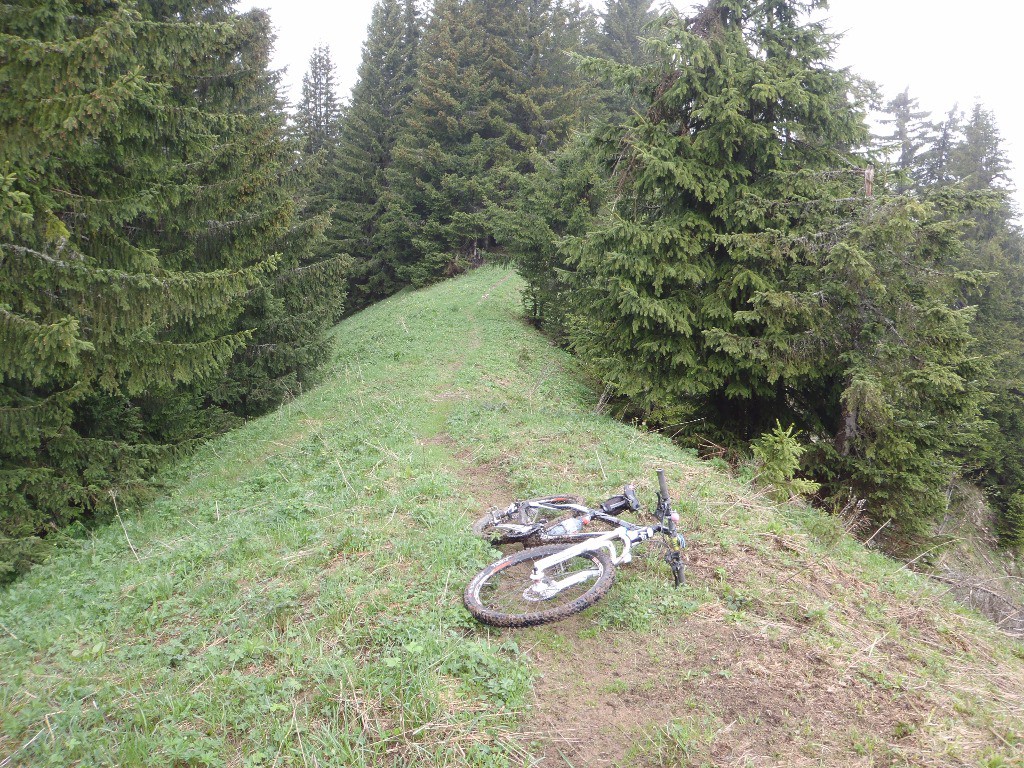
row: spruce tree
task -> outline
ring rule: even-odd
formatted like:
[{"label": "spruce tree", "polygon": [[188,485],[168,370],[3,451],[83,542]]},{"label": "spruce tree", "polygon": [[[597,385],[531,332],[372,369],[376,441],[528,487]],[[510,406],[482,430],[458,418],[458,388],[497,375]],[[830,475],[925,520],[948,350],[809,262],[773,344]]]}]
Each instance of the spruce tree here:
[{"label": "spruce tree", "polygon": [[510,208],[523,174],[532,172],[536,152],[550,152],[559,146],[576,118],[575,100],[558,74],[565,71],[560,58],[566,55],[552,30],[567,15],[564,5],[547,0],[525,3],[506,3],[493,0],[440,0],[424,34],[416,86],[387,178],[388,189],[381,229],[392,272],[399,283],[422,284],[455,273],[481,260],[485,251],[495,246],[494,219]]},{"label": "spruce tree", "polygon": [[393,163],[386,175],[387,192],[381,228],[385,272],[393,277],[394,285],[421,284],[458,272],[477,257],[488,236],[486,220],[488,172],[500,154],[497,147],[506,129],[497,111],[501,108],[487,93],[489,77],[483,62],[498,59],[508,51],[488,52],[490,42],[480,4],[469,0],[438,0],[423,35],[417,79],[407,116],[394,150]]},{"label": "spruce tree", "polygon": [[649,0],[608,0],[600,19],[601,23],[596,48],[597,55],[618,65],[610,70],[597,66],[588,67],[588,71],[603,84],[599,122],[604,121],[617,124],[636,109],[645,109],[646,95],[632,90],[628,85],[641,66],[653,63],[653,58],[645,48],[645,40],[656,32],[655,23],[659,15],[653,11]]},{"label": "spruce tree", "polygon": [[337,232],[338,245],[353,256],[351,282],[350,311],[393,293],[399,283],[387,255],[387,244],[379,229],[387,192],[386,174],[392,163],[394,147],[404,121],[415,79],[417,50],[420,36],[420,23],[414,0],[380,0],[374,8],[358,72],[359,78],[342,122],[336,158],[328,165],[335,179]]},{"label": "spruce tree", "polygon": [[[301,180],[300,185],[305,191],[305,215],[324,215],[327,220],[335,207],[339,191],[334,167],[336,163],[342,112],[335,89],[335,69],[328,46],[316,46],[311,53],[307,70],[303,77],[301,96],[294,113],[291,138],[298,157],[297,170]],[[338,244],[328,236],[319,246],[323,254],[339,252]]]},{"label": "spruce tree", "polygon": [[983,434],[984,382],[991,377],[991,365],[981,354],[974,330],[977,308],[963,299],[974,293],[985,274],[966,266],[968,220],[959,198],[944,196],[920,200],[904,194],[882,195],[835,224],[836,242],[810,266],[821,271],[785,297],[817,317],[809,326],[819,358],[811,383],[800,388],[802,421],[817,439],[806,457],[829,489],[841,496],[848,491],[869,501],[869,512],[878,519],[893,518],[904,533],[927,532],[929,523],[945,511],[950,480],[964,473],[963,456],[977,453]]},{"label": "spruce tree", "polygon": [[[294,114],[293,140],[297,142],[298,160],[296,171],[304,195],[302,214],[304,218],[321,217],[327,224],[325,235],[316,247],[317,253],[324,258],[342,253],[344,249],[337,236],[337,217],[333,216],[340,192],[335,170],[336,165],[341,113],[335,89],[335,70],[328,46],[318,46],[311,52],[307,70],[303,77],[301,97]],[[331,319],[339,316],[341,305],[339,300]]]},{"label": "spruce tree", "polygon": [[625,66],[637,67],[650,62],[650,58],[642,46],[642,40],[653,31],[653,24],[658,16],[651,8],[651,0],[609,0],[601,17],[600,49],[603,56]]},{"label": "spruce tree", "polygon": [[657,422],[697,421],[703,434],[726,440],[749,441],[776,425],[793,423],[813,436],[813,449],[805,455],[831,494],[853,487],[879,517],[896,516],[911,528],[939,508],[956,451],[977,434],[980,376],[970,326],[974,311],[960,302],[963,290],[979,278],[973,271],[938,267],[963,251],[961,217],[941,204],[866,196],[864,167],[853,152],[868,140],[863,118],[866,92],[851,75],[828,64],[835,39],[806,15],[821,2],[714,0],[691,19],[667,16],[657,64],[634,76],[638,93],[649,98],[645,112],[628,120],[622,133],[601,135],[596,148],[612,173],[612,201],[584,236],[567,242],[578,268],[572,345],[596,366],[612,389]]},{"label": "spruce tree", "polygon": [[[867,138],[861,116],[848,105],[858,89],[846,74],[826,66],[829,39],[817,25],[802,24],[793,2],[738,3],[714,1],[693,19],[666,16],[661,62],[645,69],[637,91],[654,95],[645,113],[636,115],[622,134],[601,134],[595,147],[613,173],[613,204],[572,247],[594,293],[588,309],[598,312],[592,334],[583,333],[575,341],[576,348],[601,364],[614,387],[646,409],[673,408],[690,398],[703,398],[725,420],[736,413],[736,429],[752,438],[772,425],[780,413],[774,406],[785,401],[779,378],[799,375],[799,368],[788,369],[789,355],[769,360],[740,348],[763,336],[764,322],[751,305],[755,294],[777,288],[790,262],[784,241],[801,222],[801,200],[822,197],[840,188],[837,180],[857,169],[846,148]],[[739,414],[732,398],[749,401]]]},{"label": "spruce tree", "polygon": [[978,292],[966,298],[978,305],[978,317],[973,329],[979,340],[979,348],[994,370],[987,386],[989,397],[982,412],[991,426],[981,451],[964,457],[966,464],[979,468],[981,482],[986,486],[999,517],[999,532],[1006,543],[1018,546],[1024,542],[1024,525],[1019,514],[1020,493],[1024,493],[1024,392],[1019,384],[1024,378],[1024,235],[1014,221],[1015,213],[1011,200],[1010,167],[993,114],[979,104],[973,108],[970,117],[960,116],[956,122],[962,130],[949,149],[945,183],[940,186],[941,194],[963,197],[971,224],[965,235],[969,246],[961,264],[988,275]]},{"label": "spruce tree", "polygon": [[[234,356],[222,382],[208,395],[214,402],[245,418],[263,413],[315,384],[329,353],[328,327],[342,314],[348,260],[324,235],[329,230],[331,211],[325,208],[323,187],[309,178],[314,160],[296,150],[286,139],[286,115],[277,93],[277,75],[268,68],[273,37],[269,17],[261,12],[243,17],[248,27],[245,43],[230,68],[205,95],[210,104],[232,116],[232,127],[221,134],[221,141],[230,147],[220,172],[245,183],[244,190],[222,190],[206,203],[219,214],[231,234],[229,258],[250,258],[260,253],[276,253],[279,261],[277,272],[248,294],[242,314],[234,321],[235,329],[252,329],[252,340]],[[329,155],[334,138],[329,73],[317,72],[318,81],[312,93],[318,100],[306,149],[317,152],[316,157]],[[317,59],[330,68],[325,51]],[[246,211],[240,222],[236,212]],[[221,243],[219,257],[226,255]]]},{"label": "spruce tree", "polygon": [[911,98],[908,88],[886,104],[885,111],[890,117],[881,119],[883,124],[892,126],[892,134],[881,137],[893,157],[892,165],[903,174],[906,180],[901,182],[898,188],[901,192],[909,187],[910,176],[919,166],[919,155],[934,145],[936,138],[934,134],[935,126],[926,120],[931,113],[919,109],[918,100]]},{"label": "spruce tree", "polygon": [[1010,166],[994,116],[980,104],[975,104],[969,118],[961,116],[959,122],[962,127],[962,140],[956,144],[950,154],[948,172],[952,180],[969,190],[1008,190],[1010,186],[1009,172]]},{"label": "spruce tree", "polygon": [[968,117],[954,105],[923,152],[915,152],[901,164],[916,182],[914,193],[923,199],[938,202],[948,218],[947,226],[958,226],[962,231],[962,248],[946,253],[945,272],[957,269],[977,274],[980,278],[964,288],[956,303],[976,306],[976,316],[970,331],[977,339],[977,352],[988,368],[979,379],[985,392],[981,411],[985,428],[979,442],[965,447],[957,457],[963,473],[981,483],[998,515],[999,532],[1006,543],[1018,545],[1024,540],[1020,514],[1024,474],[1024,398],[1019,383],[1024,376],[1024,316],[1020,297],[1024,289],[1024,238],[1015,223],[1010,197],[1009,167],[992,113],[977,104]]},{"label": "spruce tree", "polygon": [[951,162],[953,153],[960,137],[960,115],[955,104],[947,115],[946,119],[936,126],[937,133],[934,143],[920,154],[918,167],[913,175],[920,188],[926,188],[949,185],[952,178]]},{"label": "spruce tree", "polygon": [[333,150],[337,144],[340,113],[334,82],[334,67],[328,46],[317,46],[311,54],[307,71],[303,77],[301,97],[295,113],[296,132],[299,138],[301,152],[306,155],[314,155],[322,151]]},{"label": "spruce tree", "polygon": [[[109,508],[131,496],[161,453],[160,445],[193,437],[203,429],[196,407],[202,391],[209,388],[250,336],[234,323],[249,292],[262,283],[277,258],[269,249],[245,246],[241,228],[259,229],[259,224],[231,225],[245,206],[249,179],[229,162],[230,153],[245,154],[230,135],[233,116],[204,101],[215,70],[240,57],[263,15],[193,14],[183,7],[167,18],[154,17],[148,5],[50,1],[9,3],[0,17],[5,53],[0,63],[0,164],[4,178],[0,225],[0,507],[0,574],[17,572],[39,555],[42,536],[71,521]],[[221,216],[201,203],[214,197],[214,187],[231,214]]]},{"label": "spruce tree", "polygon": [[581,136],[548,159],[540,159],[536,172],[524,178],[515,207],[508,216],[499,218],[497,233],[501,241],[512,245],[517,270],[527,283],[523,296],[524,309],[530,321],[559,341],[563,341],[567,330],[566,324],[573,306],[574,272],[563,246],[564,238],[583,236],[607,194],[607,184],[599,164],[594,159],[590,142]]}]

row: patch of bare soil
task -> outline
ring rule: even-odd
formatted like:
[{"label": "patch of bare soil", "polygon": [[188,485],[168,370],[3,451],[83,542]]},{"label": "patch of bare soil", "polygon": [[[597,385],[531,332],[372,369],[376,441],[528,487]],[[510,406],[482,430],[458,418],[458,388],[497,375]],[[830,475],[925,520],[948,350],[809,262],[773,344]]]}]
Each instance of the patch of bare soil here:
[{"label": "patch of bare soil", "polygon": [[506,507],[518,497],[510,483],[506,472],[499,461],[476,463],[470,451],[462,450],[455,454],[459,463],[455,470],[468,488],[472,496],[480,506],[480,516],[492,508]]},{"label": "patch of bare soil", "polygon": [[[686,619],[670,620],[645,633],[616,631],[593,632],[593,619],[584,614],[545,630],[525,630],[516,634],[538,670],[531,733],[542,733],[540,766],[845,766],[971,766],[984,748],[1003,749],[1006,739],[990,727],[964,722],[950,732],[949,718],[956,719],[955,694],[997,696],[1010,708],[1024,704],[1020,681],[1000,683],[996,692],[974,682],[992,676],[996,669],[968,633],[937,632],[930,618],[938,606],[898,604],[895,599],[828,562],[797,563],[788,568],[755,551],[722,552],[716,547],[697,554],[690,573],[693,581],[709,583],[726,568],[733,584],[764,577],[770,568],[781,569],[786,594],[761,593],[738,614],[725,600],[709,602]],[[898,640],[865,619],[864,604],[852,598],[851,591],[884,610],[908,636]],[[673,721],[690,723],[689,746],[667,748],[655,731]],[[948,663],[947,676],[931,677],[922,673],[921,657],[914,649],[939,651]],[[831,612],[823,619],[800,618],[818,600],[830,600]],[[949,739],[975,747],[961,760],[946,748]],[[796,601],[799,609],[794,611],[779,605]]]},{"label": "patch of bare soil", "polygon": [[479,517],[491,509],[506,506],[519,497],[509,482],[507,474],[500,461],[479,462],[470,450],[460,447],[446,432],[422,439],[419,444],[443,446],[452,453],[456,461],[450,468],[459,478],[468,494],[472,497],[479,507]]},{"label": "patch of bare soil", "polygon": [[712,714],[712,737],[692,756],[719,765],[797,765],[850,754],[850,745],[832,743],[855,729],[866,734],[891,734],[896,724],[920,721],[927,713],[907,698],[898,700],[860,680],[846,680],[816,647],[795,637],[772,638],[765,631],[729,625],[714,610],[693,616],[682,626],[645,635],[621,633],[574,641],[573,663],[567,663],[560,653],[538,648],[532,653],[542,678],[537,682],[536,725],[549,734],[542,765],[617,766],[634,757],[637,765],[656,765],[630,749],[646,740],[650,728],[693,715],[698,722]]}]

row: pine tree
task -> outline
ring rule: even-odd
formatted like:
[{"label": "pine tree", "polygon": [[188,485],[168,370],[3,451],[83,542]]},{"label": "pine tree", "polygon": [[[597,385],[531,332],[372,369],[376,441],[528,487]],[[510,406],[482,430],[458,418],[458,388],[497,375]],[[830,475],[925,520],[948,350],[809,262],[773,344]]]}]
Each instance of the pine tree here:
[{"label": "pine tree", "polygon": [[947,115],[946,119],[936,126],[937,134],[933,145],[920,154],[918,167],[913,175],[920,188],[928,188],[947,185],[951,182],[952,172],[951,167],[952,155],[960,137],[960,115],[955,104]]},{"label": "pine tree", "polygon": [[577,3],[568,5],[560,0],[525,0],[511,17],[507,32],[514,58],[511,63],[516,71],[504,88],[503,97],[512,103],[511,121],[529,137],[526,144],[543,155],[556,152],[596,106],[596,93],[592,83],[580,73],[575,54],[585,52],[591,14]]},{"label": "pine tree", "polygon": [[927,121],[930,113],[919,109],[918,99],[911,99],[908,88],[887,103],[885,110],[891,117],[882,119],[882,123],[893,127],[892,134],[881,138],[891,147],[891,153],[895,156],[892,165],[906,177],[907,181],[902,181],[898,188],[901,192],[909,187],[910,174],[918,168],[920,154],[932,146],[937,141],[934,133],[935,127]]},{"label": "pine tree", "polygon": [[577,118],[576,102],[560,75],[565,73],[556,26],[560,20],[571,18],[562,4],[546,0],[509,4],[495,0],[440,0],[424,34],[418,76],[408,115],[394,152],[394,162],[387,175],[388,192],[381,229],[393,274],[399,283],[423,284],[455,273],[481,260],[485,251],[496,246],[493,220],[509,209],[524,175],[533,171],[536,153],[556,150]]},{"label": "pine tree", "polygon": [[1024,237],[1015,222],[1010,197],[1009,167],[992,113],[977,104],[968,118],[954,105],[927,149],[911,157],[906,169],[917,182],[915,193],[922,197],[942,202],[950,221],[962,229],[962,247],[947,256],[944,270],[961,269],[981,276],[964,290],[956,303],[976,306],[976,316],[970,331],[977,339],[977,352],[989,368],[980,379],[985,392],[981,411],[986,427],[980,440],[958,454],[961,471],[983,484],[998,515],[999,532],[1004,542],[1018,546],[1024,539],[1020,513],[1024,474],[1024,396],[1019,383],[1024,377],[1024,310],[1020,300],[1024,286]]},{"label": "pine tree", "polygon": [[335,91],[334,74],[334,67],[328,46],[317,46],[311,54],[307,71],[303,78],[301,99],[297,107],[295,118],[296,130],[300,140],[300,149],[304,155],[314,155],[322,151],[333,150],[338,140],[340,113]]},{"label": "pine tree", "polygon": [[536,172],[524,179],[516,205],[509,215],[498,219],[497,235],[502,242],[510,243],[515,252],[516,271],[528,282],[522,297],[528,319],[558,341],[564,340],[567,329],[566,324],[573,307],[574,272],[563,247],[564,238],[582,236],[607,195],[606,180],[586,138],[581,137],[570,143],[551,158],[540,161]]},{"label": "pine tree", "polygon": [[645,65],[653,64],[654,58],[645,48],[645,41],[654,33],[658,14],[651,10],[651,0],[609,0],[601,17],[600,35],[597,39],[597,55],[618,65],[610,70],[592,65],[589,71],[604,84],[601,100],[602,120],[616,125],[635,110],[645,108],[646,94],[634,91],[630,86],[632,78]]},{"label": "pine tree", "polygon": [[993,114],[977,104],[969,117],[961,116],[956,120],[962,131],[949,149],[945,183],[940,186],[944,194],[963,197],[971,223],[966,235],[968,246],[962,265],[988,275],[981,288],[968,299],[978,305],[978,317],[973,329],[979,340],[979,349],[992,366],[994,375],[986,382],[989,397],[982,411],[991,427],[981,451],[963,457],[965,462],[980,469],[980,476],[999,515],[999,531],[1005,543],[1019,546],[1024,540],[1024,530],[1018,504],[1024,486],[1024,393],[1019,383],[1024,379],[1024,284],[1024,235],[1014,221],[1008,161]]},{"label": "pine tree", "polygon": [[350,309],[356,309],[393,293],[399,282],[387,258],[387,245],[379,229],[387,190],[386,174],[392,163],[395,144],[404,121],[415,79],[417,50],[420,36],[420,24],[414,0],[380,0],[374,9],[358,73],[359,79],[352,92],[351,101],[342,123],[336,161],[329,166],[336,175],[337,227],[339,245],[354,257],[351,285]]},{"label": "pine tree", "polygon": [[[575,246],[576,256],[591,285],[599,287],[592,302],[600,307],[593,334],[576,338],[577,348],[602,364],[615,388],[645,408],[658,410],[692,398],[713,398],[723,419],[733,411],[732,398],[750,401],[744,410],[751,438],[772,425],[780,413],[773,405],[785,400],[778,379],[800,373],[785,367],[791,355],[765,360],[765,355],[748,356],[743,340],[760,338],[764,323],[750,305],[755,294],[776,288],[789,262],[785,240],[799,224],[800,200],[826,195],[835,168],[856,170],[845,148],[867,137],[861,118],[847,103],[857,86],[843,73],[823,66],[829,40],[818,27],[797,24],[794,4],[782,1],[765,4],[714,2],[692,20],[666,16],[664,61],[647,69],[637,91],[655,95],[645,114],[637,115],[622,135],[601,135],[596,149],[614,173],[613,205]],[[775,245],[767,235],[781,232]]]},{"label": "pine tree", "polygon": [[823,362],[818,363],[813,387],[801,387],[803,422],[813,425],[817,439],[807,456],[829,488],[841,496],[849,488],[856,497],[866,499],[876,519],[893,518],[904,532],[927,531],[927,523],[945,512],[948,483],[964,471],[962,456],[976,453],[982,437],[983,382],[991,376],[990,364],[981,356],[973,328],[978,308],[962,300],[976,289],[984,274],[965,267],[967,219],[959,198],[942,196],[921,200],[899,194],[876,198],[841,223],[843,238],[817,263],[822,275],[789,296],[805,308],[826,308],[811,327]]},{"label": "pine tree", "polygon": [[[302,97],[295,114],[294,140],[298,143],[298,165],[286,178],[300,195],[300,219],[312,223],[311,235],[317,242],[291,239],[281,245],[287,253],[289,242],[306,252],[296,256],[294,277],[288,281],[293,298],[286,314],[291,323],[304,316],[320,338],[317,345],[324,345],[324,327],[340,319],[344,311],[348,286],[347,279],[351,261],[345,249],[343,218],[338,209],[346,190],[338,174],[341,115],[334,84],[334,66],[327,46],[314,48],[303,82]],[[325,347],[316,356],[321,360],[326,352]]]},{"label": "pine tree", "polygon": [[964,138],[951,150],[947,173],[959,184],[970,190],[1008,190],[1010,186],[1009,172],[1010,167],[993,114],[980,104],[975,104],[969,119],[959,118]]},{"label": "pine tree", "polygon": [[651,59],[643,48],[642,40],[653,31],[653,24],[657,18],[657,14],[651,10],[651,0],[609,0],[601,17],[601,34],[599,42],[602,55],[622,65],[636,67],[651,63]]},{"label": "pine tree", "polygon": [[[0,18],[6,54],[0,62],[0,164],[4,178],[0,225],[0,500],[0,573],[15,573],[39,555],[41,536],[70,521],[107,509],[131,494],[159,457],[161,443],[193,437],[202,429],[195,402],[250,337],[234,324],[245,296],[263,281],[277,258],[270,250],[243,247],[239,227],[226,223],[246,209],[243,191],[249,182],[243,173],[226,174],[229,153],[245,151],[219,139],[231,124],[231,116],[202,101],[213,68],[238,58],[261,17],[210,13],[195,19],[185,7],[169,19],[146,17],[150,7],[50,0],[9,4]],[[216,186],[232,215],[219,217],[202,205]]]},{"label": "pine tree", "polygon": [[[225,160],[226,175],[244,180],[247,188],[234,195],[222,189],[215,200],[206,201],[228,224],[233,233],[229,251],[232,259],[244,254],[248,259],[260,253],[277,253],[279,261],[278,271],[250,293],[234,328],[252,330],[252,340],[234,356],[223,380],[209,395],[214,402],[244,417],[258,416],[315,384],[329,353],[328,327],[342,314],[349,258],[324,237],[330,226],[331,211],[324,200],[323,177],[308,179],[318,158],[329,156],[334,137],[328,55],[321,50],[317,63],[316,81],[309,94],[316,97],[303,149],[317,153],[312,158],[286,142],[286,115],[277,93],[277,75],[269,69],[273,28],[266,14],[256,13],[244,17],[248,27],[244,48],[238,52],[236,67],[205,95],[208,100],[233,117],[233,129],[223,132],[220,139],[233,148]],[[239,210],[247,212],[242,223],[235,218]]]},{"label": "pine tree", "polygon": [[578,268],[572,345],[599,370],[614,392],[628,398],[653,421],[699,420],[702,432],[725,440],[750,441],[779,423],[794,424],[812,436],[813,448],[806,455],[831,494],[853,486],[879,517],[896,516],[911,528],[937,509],[957,450],[977,434],[980,377],[970,326],[974,310],[959,303],[964,289],[979,278],[969,270],[938,269],[944,258],[962,256],[962,223],[957,211],[903,197],[874,199],[864,194],[865,171],[853,150],[868,140],[863,118],[865,90],[846,72],[828,66],[834,41],[821,24],[805,19],[818,2],[714,0],[691,19],[666,16],[659,61],[635,77],[638,94],[648,94],[648,109],[629,120],[621,134],[603,133],[595,149],[613,174],[612,200],[585,236],[567,241]]}]

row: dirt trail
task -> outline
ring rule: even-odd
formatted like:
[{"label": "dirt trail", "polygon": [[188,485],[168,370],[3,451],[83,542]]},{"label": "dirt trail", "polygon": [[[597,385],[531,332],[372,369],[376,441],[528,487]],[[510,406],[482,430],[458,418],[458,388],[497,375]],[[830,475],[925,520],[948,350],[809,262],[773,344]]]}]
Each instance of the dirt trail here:
[{"label": "dirt trail", "polygon": [[867,734],[891,732],[897,722],[912,722],[924,716],[908,700],[899,705],[878,694],[863,682],[838,681],[837,670],[814,647],[794,636],[773,639],[756,630],[728,625],[712,606],[710,611],[691,617],[683,626],[647,634],[607,632],[594,639],[573,639],[571,659],[549,649],[534,648],[532,656],[541,675],[536,686],[535,723],[547,736],[543,766],[622,766],[634,745],[646,742],[650,728],[688,717],[711,738],[698,737],[693,757],[724,765],[816,765],[830,753],[848,754],[847,743],[837,750],[831,743],[855,728]]},{"label": "dirt trail", "polygon": [[483,515],[488,509],[507,506],[517,496],[504,470],[498,461],[478,463],[471,450],[461,446],[445,432],[419,441],[422,443],[443,446],[454,456],[455,462],[450,468],[461,480],[465,491],[472,497],[480,511],[479,515]]},{"label": "dirt trail", "polygon": [[[966,766],[946,752],[947,718],[956,719],[958,694],[973,694],[928,678],[913,648],[936,647],[963,681],[989,677],[993,668],[979,647],[977,657],[965,652],[964,638],[933,629],[929,606],[903,604],[826,562],[793,570],[792,580],[802,592],[841,602],[840,591],[856,585],[906,630],[921,631],[919,639],[896,641],[875,631],[856,605],[836,609],[837,628],[798,618],[782,618],[767,605],[748,604],[740,617],[723,602],[709,601],[689,617],[668,620],[645,632],[607,630],[596,632],[593,618],[585,614],[543,630],[521,630],[515,636],[538,670],[531,733],[543,733],[543,768],[559,766],[766,766],[875,765]],[[690,572],[691,584],[712,581],[714,572],[728,571],[736,580],[763,578],[765,567],[778,567],[742,551],[724,555],[717,547],[701,551],[698,545]],[[1005,746],[997,732],[964,724],[962,734],[994,748]],[[673,720],[683,723],[681,746],[650,736]],[[1000,691],[1009,706],[1024,704],[1021,690]],[[833,628],[843,637],[851,625],[864,634],[838,643]]]}]

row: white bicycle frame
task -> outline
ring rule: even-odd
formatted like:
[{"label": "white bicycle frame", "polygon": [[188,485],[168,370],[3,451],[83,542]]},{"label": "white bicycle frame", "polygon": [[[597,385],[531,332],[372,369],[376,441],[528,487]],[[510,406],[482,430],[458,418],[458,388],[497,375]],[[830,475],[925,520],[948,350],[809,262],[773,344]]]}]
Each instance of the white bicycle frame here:
[{"label": "white bicycle frame", "polygon": [[[605,549],[609,554],[612,564],[616,566],[632,561],[632,548],[634,544],[652,538],[656,531],[651,527],[632,529],[621,527],[612,531],[568,547],[539,560],[535,563],[531,578],[533,582],[523,595],[531,600],[549,599],[563,590],[593,578],[598,572],[594,569],[581,570],[556,581],[552,581],[545,571],[585,552]],[[621,552],[616,552],[616,543],[621,544]]]},{"label": "white bicycle frame", "polygon": [[[583,515],[594,511],[582,504],[572,503],[566,503],[555,505],[542,502],[528,502],[529,506],[534,509],[543,509],[562,513],[568,510],[572,510]],[[497,523],[495,527],[500,530],[508,531],[517,534],[524,534],[537,527],[533,524],[505,523]],[[504,512],[509,515],[514,509],[516,505],[514,503]]]}]

